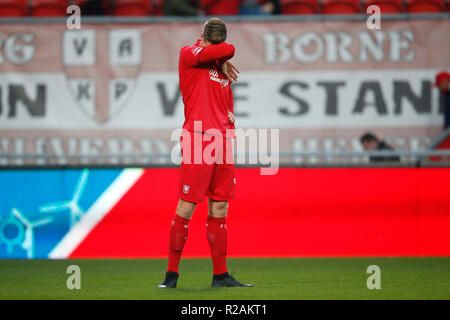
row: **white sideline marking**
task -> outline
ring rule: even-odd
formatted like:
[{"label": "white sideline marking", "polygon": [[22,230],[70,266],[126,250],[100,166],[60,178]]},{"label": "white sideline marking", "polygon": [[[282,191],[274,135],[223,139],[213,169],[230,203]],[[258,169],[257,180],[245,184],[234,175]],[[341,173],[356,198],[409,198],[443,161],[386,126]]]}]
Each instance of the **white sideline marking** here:
[{"label": "white sideline marking", "polygon": [[82,217],[79,222],[75,224],[49,254],[48,257],[52,259],[63,259],[68,258],[71,254],[86,237],[90,232],[104,217],[117,203],[142,175],[144,171],[143,169],[135,168],[125,169],[123,171],[103,193],[84,215]]}]

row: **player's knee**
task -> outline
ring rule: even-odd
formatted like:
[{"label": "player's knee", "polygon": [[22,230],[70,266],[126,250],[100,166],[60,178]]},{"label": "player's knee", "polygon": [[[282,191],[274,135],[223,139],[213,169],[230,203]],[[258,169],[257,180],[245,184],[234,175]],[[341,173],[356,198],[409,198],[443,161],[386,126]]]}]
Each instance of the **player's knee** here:
[{"label": "player's knee", "polygon": [[182,218],[190,220],[193,214],[193,209],[189,208],[183,208],[177,211],[177,215],[181,216]]},{"label": "player's knee", "polygon": [[180,201],[178,205],[176,214],[186,219],[191,219],[192,216],[195,209],[196,205],[197,204],[181,200]]},{"label": "player's knee", "polygon": [[226,202],[214,202],[211,209],[210,215],[216,218],[225,218],[227,215],[228,207],[228,203]]}]

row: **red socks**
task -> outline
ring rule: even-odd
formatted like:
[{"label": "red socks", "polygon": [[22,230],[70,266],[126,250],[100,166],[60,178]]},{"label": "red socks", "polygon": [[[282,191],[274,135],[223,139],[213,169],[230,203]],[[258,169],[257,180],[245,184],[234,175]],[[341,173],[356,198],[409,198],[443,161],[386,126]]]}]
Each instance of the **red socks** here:
[{"label": "red socks", "polygon": [[207,224],[207,238],[210,246],[213,265],[213,274],[216,275],[223,274],[227,272],[226,260],[227,248],[227,235],[226,218],[215,218],[208,215]]},{"label": "red socks", "polygon": [[167,272],[174,272],[178,273],[178,268],[183,248],[188,236],[188,226],[189,220],[181,217],[175,214],[170,230],[169,237],[169,248],[168,267]]},{"label": "red socks", "polygon": [[[213,267],[213,274],[216,275],[227,273],[226,259],[227,251],[227,235],[226,218],[215,218],[208,215],[206,232],[207,230],[207,237],[211,252]],[[188,228],[189,220],[181,217],[175,214],[170,230],[169,237],[169,248],[168,265],[167,272],[174,272],[178,273],[178,268],[183,248],[188,236]]]}]

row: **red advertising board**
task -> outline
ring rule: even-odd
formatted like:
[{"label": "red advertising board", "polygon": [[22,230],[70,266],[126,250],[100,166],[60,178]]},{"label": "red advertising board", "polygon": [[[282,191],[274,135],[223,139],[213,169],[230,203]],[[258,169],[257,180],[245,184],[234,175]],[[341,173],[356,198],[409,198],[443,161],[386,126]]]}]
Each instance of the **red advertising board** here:
[{"label": "red advertising board", "polygon": [[[450,256],[450,186],[450,168],[281,168],[277,175],[261,176],[258,168],[239,168],[237,172],[237,199],[231,202],[227,224],[229,232],[228,253],[230,257],[325,257]],[[125,257],[130,258],[144,257],[163,258],[167,255],[169,226],[177,203],[178,169],[168,168],[164,169],[147,169],[136,183],[71,254],[71,258]],[[183,253],[183,257],[209,257],[205,227],[207,212],[206,198],[197,208],[190,224],[189,237]]]}]

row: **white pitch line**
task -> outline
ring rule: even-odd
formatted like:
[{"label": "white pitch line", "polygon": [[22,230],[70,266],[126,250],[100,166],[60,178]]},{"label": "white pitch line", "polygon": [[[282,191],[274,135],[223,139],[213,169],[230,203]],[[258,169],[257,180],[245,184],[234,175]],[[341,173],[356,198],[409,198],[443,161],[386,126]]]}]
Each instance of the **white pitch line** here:
[{"label": "white pitch line", "polygon": [[103,193],[84,215],[82,217],[79,222],[75,224],[49,254],[48,257],[52,259],[63,259],[68,258],[71,254],[94,228],[108,213],[143,174],[144,170],[137,168],[131,168],[129,169],[124,169],[123,171]]}]

